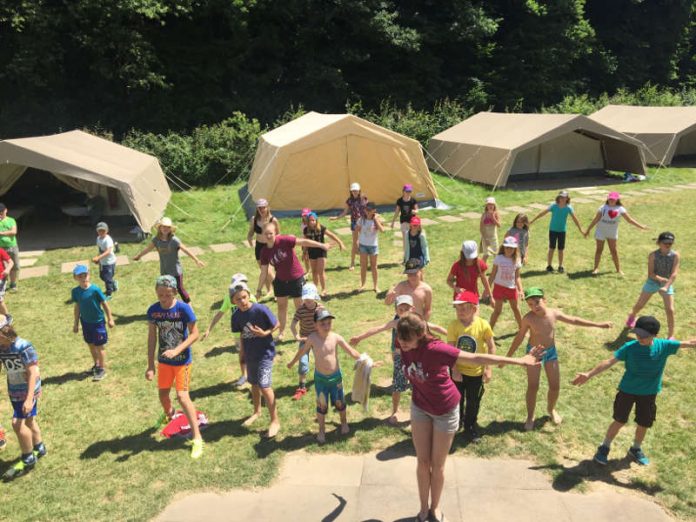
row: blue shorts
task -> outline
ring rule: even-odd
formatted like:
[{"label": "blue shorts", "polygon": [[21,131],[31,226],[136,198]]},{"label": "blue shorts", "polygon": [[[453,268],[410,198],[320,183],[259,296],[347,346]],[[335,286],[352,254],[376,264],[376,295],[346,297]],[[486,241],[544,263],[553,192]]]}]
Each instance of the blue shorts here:
[{"label": "blue shorts", "polygon": [[12,406],[14,411],[13,418],[20,419],[24,419],[34,417],[37,415],[37,397],[35,396],[32,410],[27,414],[25,416],[22,410],[24,401],[11,401]]},{"label": "blue shorts", "polygon": [[361,254],[374,255],[378,255],[379,251],[378,250],[378,246],[373,246],[360,244],[359,247],[359,251]]},{"label": "blue shorts", "polygon": [[346,407],[344,396],[342,380],[342,374],[339,368],[335,373],[328,376],[320,373],[315,370],[314,377],[314,383],[317,396],[317,406],[316,411],[321,414],[327,414],[329,404],[333,405],[336,411],[343,411]]},{"label": "blue shorts", "polygon": [[261,388],[270,388],[272,385],[272,376],[273,360],[271,359],[253,360],[248,357],[246,358],[247,370],[247,378],[249,383],[260,387]]},{"label": "blue shorts", "polygon": [[[648,279],[642,288],[642,292],[648,293],[652,294],[658,292],[663,286],[662,284],[652,279]],[[673,285],[670,285],[665,295],[674,295]]]},{"label": "blue shorts", "polygon": [[357,227],[357,220],[355,221],[354,222],[351,218],[351,222],[350,227],[351,231],[355,231],[355,230]]},{"label": "blue shorts", "polygon": [[83,336],[85,342],[92,345],[101,346],[107,344],[108,338],[105,322],[103,321],[96,323],[88,323],[81,321]]},{"label": "blue shorts", "polygon": [[[555,346],[547,347],[544,355],[541,359],[542,364],[553,361],[558,361],[558,355],[557,350]],[[529,343],[526,349],[526,353],[529,353],[531,351],[532,347]]]}]

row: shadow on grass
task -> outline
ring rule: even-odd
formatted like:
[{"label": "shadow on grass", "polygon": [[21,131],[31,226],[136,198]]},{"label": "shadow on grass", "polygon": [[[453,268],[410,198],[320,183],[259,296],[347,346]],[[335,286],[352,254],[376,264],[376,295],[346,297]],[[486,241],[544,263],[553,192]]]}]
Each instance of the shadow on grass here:
[{"label": "shadow on grass", "polygon": [[601,272],[598,274],[594,274],[593,275],[592,270],[582,270],[584,271],[580,271],[567,274],[568,278],[572,280],[582,279],[596,277],[602,274]]},{"label": "shadow on grass", "polygon": [[41,379],[42,385],[61,385],[69,382],[76,381],[82,381],[88,379],[92,375],[85,372],[68,372],[64,374],[56,376],[50,376]]},{"label": "shadow on grass", "polygon": [[333,300],[343,300],[360,294],[362,292],[358,289],[355,289],[351,291],[346,291],[334,293],[326,296],[322,299],[326,302],[329,302]]},{"label": "shadow on grass", "polygon": [[[513,431],[524,432],[524,423],[517,421],[493,421],[484,427],[481,427],[480,432],[483,436],[500,436]],[[544,423],[544,418],[542,418],[540,423],[538,420],[535,425],[537,428]]]},{"label": "shadow on grass", "polygon": [[616,339],[613,340],[604,344],[605,348],[610,351],[614,351],[616,350],[625,343],[630,340],[628,335],[630,331],[629,327],[624,326],[624,327],[619,334]]},{"label": "shadow on grass", "polygon": [[398,459],[409,456],[415,456],[415,451],[411,437],[401,440],[388,447],[383,449],[376,454],[376,459],[383,462]]},{"label": "shadow on grass", "polygon": [[216,396],[223,393],[233,392],[239,390],[239,388],[235,388],[231,383],[223,382],[214,385],[202,388],[197,388],[190,391],[190,396],[192,400],[196,400],[209,397]]},{"label": "shadow on grass", "polygon": [[531,270],[525,271],[521,273],[521,278],[524,279],[529,277],[533,277],[545,275],[552,275],[556,272],[548,272],[544,269],[545,270]]},{"label": "shadow on grass", "polygon": [[136,322],[142,322],[147,321],[147,314],[124,315],[120,315],[113,312],[114,321],[116,325],[125,325]]},{"label": "shadow on grass", "polygon": [[513,333],[509,333],[502,335],[497,335],[494,337],[495,341],[505,340],[506,339],[514,337],[516,334],[517,336],[517,332],[511,332]]},{"label": "shadow on grass", "polygon": [[211,358],[226,354],[226,353],[235,354],[239,352],[237,345],[230,345],[228,346],[217,346],[213,348],[204,354],[204,358]]}]

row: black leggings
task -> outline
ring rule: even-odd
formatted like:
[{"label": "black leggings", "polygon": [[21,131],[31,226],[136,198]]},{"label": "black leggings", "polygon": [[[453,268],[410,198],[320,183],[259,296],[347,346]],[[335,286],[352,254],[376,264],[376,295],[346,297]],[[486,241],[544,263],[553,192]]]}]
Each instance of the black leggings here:
[{"label": "black leggings", "polygon": [[461,422],[465,430],[470,429],[476,426],[481,400],[484,393],[483,376],[470,376],[462,375],[462,382],[453,381],[461,394],[460,407],[460,414]]}]

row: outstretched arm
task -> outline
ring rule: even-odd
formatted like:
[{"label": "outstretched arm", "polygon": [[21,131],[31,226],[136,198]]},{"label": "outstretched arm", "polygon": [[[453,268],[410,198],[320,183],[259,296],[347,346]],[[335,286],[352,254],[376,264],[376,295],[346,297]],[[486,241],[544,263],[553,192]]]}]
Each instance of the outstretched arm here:
[{"label": "outstretched arm", "polygon": [[133,257],[133,261],[138,261],[141,257],[153,250],[156,246],[152,243],[149,244],[149,245],[145,247],[142,251]]},{"label": "outstretched arm", "polygon": [[296,238],[296,245],[301,247],[314,248],[318,248],[323,250],[328,251],[330,247],[330,245],[311,240],[304,238]]},{"label": "outstretched arm", "polygon": [[194,261],[199,268],[201,268],[205,266],[205,264],[182,243],[179,246],[180,250]]},{"label": "outstretched arm", "polygon": [[550,212],[548,208],[547,209],[542,211],[529,222],[530,227],[535,221],[536,221]]},{"label": "outstretched arm", "polygon": [[623,218],[631,224],[636,227],[643,230],[647,230],[649,228],[648,227],[638,222],[631,217],[628,212],[623,213]]},{"label": "outstretched arm", "polygon": [[542,346],[536,346],[529,353],[522,357],[516,358],[505,357],[492,354],[483,354],[464,352],[460,352],[457,359],[467,364],[480,365],[486,365],[497,364],[500,366],[508,365],[527,366],[540,366],[539,358],[543,355],[544,349]]},{"label": "outstretched arm", "polygon": [[616,357],[612,357],[603,361],[596,366],[591,370],[587,372],[582,372],[575,375],[577,376],[573,379],[572,384],[577,385],[581,385],[587,382],[589,379],[610,368],[619,361]]},{"label": "outstretched arm", "polygon": [[394,328],[396,324],[396,320],[393,320],[383,325],[374,327],[369,329],[362,333],[355,336],[350,339],[350,344],[355,345],[364,340],[379,333],[384,332],[390,330]]},{"label": "outstretched arm", "polygon": [[328,237],[337,243],[341,251],[345,249],[345,246],[341,239],[334,233],[327,229],[325,232]]},{"label": "outstretched arm", "polygon": [[338,336],[338,340],[337,341],[338,345],[354,359],[356,360],[360,358],[360,353],[348,344],[342,336]]},{"label": "outstretched arm", "polygon": [[309,337],[301,349],[297,351],[294,357],[287,365],[288,369],[292,368],[300,359],[303,356],[308,353],[312,348],[312,344]]},{"label": "outstretched arm", "polygon": [[562,313],[559,310],[556,314],[556,319],[563,322],[577,326],[594,327],[607,329],[613,326],[613,322],[596,322],[584,319],[574,316],[567,315]]},{"label": "outstretched arm", "polygon": [[526,319],[523,316],[522,323],[520,329],[514,338],[510,347],[507,353],[507,357],[511,357],[517,350],[525,338],[529,329],[529,325]]}]

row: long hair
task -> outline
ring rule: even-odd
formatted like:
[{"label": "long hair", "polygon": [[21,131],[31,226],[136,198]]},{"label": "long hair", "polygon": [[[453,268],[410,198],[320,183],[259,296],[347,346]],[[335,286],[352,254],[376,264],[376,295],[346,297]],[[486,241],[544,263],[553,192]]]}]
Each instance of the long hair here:
[{"label": "long hair", "polygon": [[523,226],[524,231],[529,229],[529,223],[528,216],[524,213],[520,213],[515,216],[513,223],[512,228],[516,228],[517,224],[517,221],[521,219],[525,219],[528,221]]},{"label": "long hair", "polygon": [[397,339],[410,340],[417,336],[419,338],[424,336],[427,341],[437,339],[429,329],[427,321],[418,314],[414,312],[410,312],[398,319],[396,330]]},{"label": "long hair", "polygon": [[[515,247],[515,253],[513,257],[514,260],[516,264],[520,264],[520,251],[519,247]],[[506,257],[505,254],[505,246],[501,244],[500,248],[499,249],[498,254]]]},{"label": "long hair", "polygon": [[[620,198],[616,200],[615,206],[623,206],[621,201]],[[605,203],[605,204],[609,205],[609,199],[607,199]]]}]

